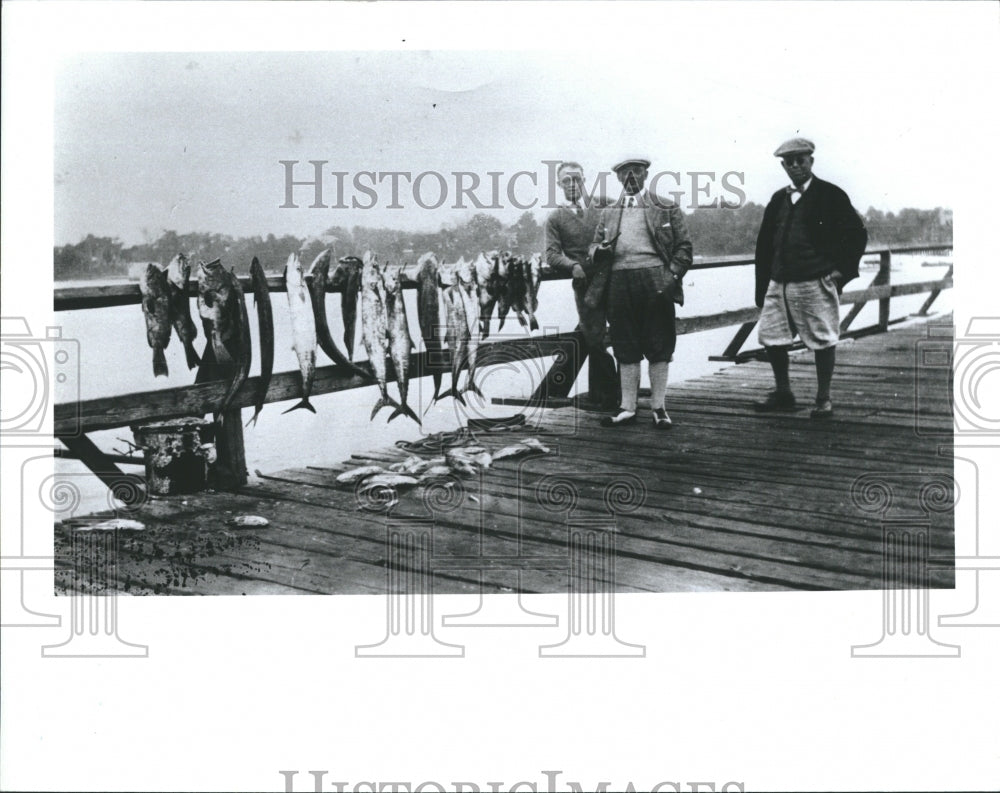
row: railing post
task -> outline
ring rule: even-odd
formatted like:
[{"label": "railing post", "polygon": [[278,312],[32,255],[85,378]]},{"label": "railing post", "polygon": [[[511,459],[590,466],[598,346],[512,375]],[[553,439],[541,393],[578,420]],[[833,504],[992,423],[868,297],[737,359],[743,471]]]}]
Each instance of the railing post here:
[{"label": "railing post", "polygon": [[[891,274],[891,250],[880,251],[880,260],[878,278],[879,284],[890,285]],[[878,326],[880,331],[884,332],[888,330],[890,310],[890,302],[891,298],[888,296],[879,300],[879,315]]]}]

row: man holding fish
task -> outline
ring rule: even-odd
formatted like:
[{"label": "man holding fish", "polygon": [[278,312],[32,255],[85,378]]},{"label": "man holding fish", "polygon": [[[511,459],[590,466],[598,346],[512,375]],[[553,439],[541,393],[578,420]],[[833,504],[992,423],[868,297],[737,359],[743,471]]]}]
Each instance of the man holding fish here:
[{"label": "man holding fish", "polygon": [[613,169],[624,190],[617,204],[602,211],[590,250],[594,273],[583,301],[589,306],[607,305],[612,345],[621,368],[621,402],[615,413],[601,419],[601,426],[611,428],[637,422],[637,404],[642,358],[648,361],[654,427],[663,430],[671,428],[672,422],[664,407],[669,364],[675,348],[675,304],[683,304],[683,278],[693,260],[693,251],[681,208],[643,189],[650,164],[647,158],[628,158],[616,164]]},{"label": "man holding fish", "polygon": [[607,326],[605,305],[588,306],[583,299],[590,282],[593,266],[588,254],[588,247],[594,237],[594,232],[600,217],[600,207],[587,199],[584,190],[584,171],[577,162],[565,161],[560,164],[556,173],[565,198],[564,202],[547,217],[545,228],[545,241],[546,261],[553,270],[566,272],[572,275],[575,300],[579,319],[577,330],[582,334],[589,363],[589,402],[605,410],[614,407],[618,401],[618,379],[614,361],[606,350],[605,337]]}]

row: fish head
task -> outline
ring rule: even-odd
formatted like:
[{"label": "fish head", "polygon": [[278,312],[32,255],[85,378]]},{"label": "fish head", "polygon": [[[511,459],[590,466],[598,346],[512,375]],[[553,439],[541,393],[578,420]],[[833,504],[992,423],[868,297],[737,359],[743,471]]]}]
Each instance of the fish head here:
[{"label": "fish head", "polygon": [[221,264],[220,260],[216,259],[209,263],[199,260],[198,265],[198,272],[199,292],[203,292],[217,291],[222,287],[225,275],[225,271]]},{"label": "fish head", "polygon": [[187,257],[182,253],[177,253],[171,260],[167,267],[168,280],[174,285],[179,288],[183,288],[184,284],[188,281],[190,274],[191,267]]},{"label": "fish head", "polygon": [[287,259],[284,274],[284,278],[287,286],[298,286],[303,280],[302,266],[297,252],[292,252]]},{"label": "fish head", "polygon": [[398,293],[401,289],[402,272],[404,266],[399,264],[393,264],[387,262],[382,270],[382,281],[387,293],[393,294]]},{"label": "fish head", "polygon": [[456,268],[458,278],[462,284],[469,284],[473,282],[473,269],[471,263],[467,262],[464,257],[458,261],[457,268]]},{"label": "fish head", "polygon": [[437,270],[438,266],[438,260],[436,256],[433,252],[427,252],[418,258],[417,264],[420,270]]},{"label": "fish head", "polygon": [[327,280],[329,269],[332,259],[332,253],[329,247],[320,252],[313,261],[306,275],[307,278],[321,278],[324,282]]}]

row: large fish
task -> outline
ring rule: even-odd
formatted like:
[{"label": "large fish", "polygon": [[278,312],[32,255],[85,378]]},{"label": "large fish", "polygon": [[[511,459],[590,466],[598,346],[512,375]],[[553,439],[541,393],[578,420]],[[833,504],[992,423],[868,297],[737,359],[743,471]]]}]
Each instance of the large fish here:
[{"label": "large fish", "polygon": [[410,355],[414,347],[409,331],[401,281],[402,267],[397,265],[387,265],[382,272],[387,318],[387,325],[390,356],[394,365],[400,398],[400,403],[389,417],[388,422],[400,415],[410,416],[418,425],[422,422],[407,404],[408,392]]},{"label": "large fish", "polygon": [[464,405],[465,401],[458,387],[459,376],[467,357],[469,330],[461,286],[457,283],[445,288],[442,295],[444,300],[446,311],[446,338],[451,358],[451,367],[452,381],[450,390],[439,395],[435,401],[448,396],[452,396]]},{"label": "large fish", "polygon": [[485,253],[481,252],[472,265],[473,271],[479,294],[480,310],[481,338],[489,337],[491,316],[499,294],[497,290],[497,268],[499,261],[499,256],[498,252]]},{"label": "large fish", "polygon": [[248,317],[242,288],[236,275],[222,266],[217,259],[210,263],[199,262],[198,284],[199,288],[199,310],[217,362],[228,366],[230,380],[217,412],[220,422],[247,377],[251,362],[251,346]]},{"label": "large fish", "polygon": [[168,376],[168,368],[164,352],[170,341],[171,329],[170,293],[166,271],[157,264],[150,262],[140,277],[139,287],[142,297],[141,303],[146,325],[147,342],[153,351],[153,366],[154,376]]},{"label": "large fish", "polygon": [[331,258],[331,252],[329,248],[318,255],[304,277],[309,292],[314,314],[317,340],[320,347],[335,364],[346,367],[366,380],[370,380],[371,376],[368,372],[353,364],[336,345],[331,336],[326,311],[326,294]]},{"label": "large fish", "polygon": [[361,311],[362,339],[368,354],[370,364],[379,387],[381,396],[372,409],[370,419],[374,419],[379,410],[386,406],[399,407],[396,402],[389,397],[387,390],[387,367],[386,360],[389,345],[388,330],[388,317],[386,309],[385,290],[381,271],[378,264],[377,256],[369,251],[364,255],[361,279]]},{"label": "large fish", "polygon": [[304,407],[314,413],[315,409],[309,401],[315,372],[317,339],[315,320],[309,290],[304,277],[301,263],[297,254],[293,252],[287,260],[284,275],[290,312],[293,342],[292,347],[297,357],[302,383],[302,399],[283,413]]},{"label": "large fish", "polygon": [[264,404],[272,374],[274,355],[274,326],[273,315],[266,275],[258,259],[254,257],[251,263],[251,278],[258,323],[261,364],[261,372],[255,399],[255,411],[249,423],[255,424]]},{"label": "large fish", "polygon": [[169,263],[167,269],[167,278],[170,295],[171,318],[178,337],[184,345],[188,368],[193,369],[201,362],[194,346],[194,341],[197,336],[197,328],[191,317],[188,289],[191,267],[187,257],[179,252]]},{"label": "large fish", "polygon": [[466,265],[463,260],[462,265],[457,269],[459,295],[463,303],[468,331],[468,335],[466,339],[466,358],[468,369],[466,382],[464,390],[471,390],[481,397],[483,396],[475,382],[477,352],[482,338],[482,328],[480,320],[480,296],[471,265]]},{"label": "large fish", "polygon": [[418,285],[417,310],[420,329],[433,379],[434,391],[432,399],[438,398],[442,377],[439,361],[442,357],[443,343],[441,339],[439,281],[439,270],[437,258],[431,251],[418,258],[418,270],[416,278]]},{"label": "large fish", "polygon": [[331,284],[341,289],[341,313],[344,329],[343,337],[348,358],[353,360],[354,345],[357,321],[357,311],[361,277],[361,272],[363,264],[362,260],[354,256],[345,256],[338,259],[338,266],[331,275]]}]

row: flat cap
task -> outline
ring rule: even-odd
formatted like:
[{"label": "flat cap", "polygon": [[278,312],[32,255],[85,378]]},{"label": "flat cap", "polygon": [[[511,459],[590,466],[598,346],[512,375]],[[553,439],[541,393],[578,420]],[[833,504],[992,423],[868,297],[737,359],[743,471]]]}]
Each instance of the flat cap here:
[{"label": "flat cap", "polygon": [[629,165],[638,165],[647,168],[649,168],[651,164],[650,160],[643,158],[628,158],[622,160],[613,166],[612,170],[617,173],[621,169]]},{"label": "flat cap", "polygon": [[807,139],[798,137],[787,140],[781,144],[774,153],[774,156],[781,157],[789,154],[800,153],[805,153],[812,154],[815,150],[815,145]]}]

